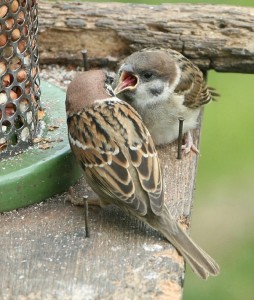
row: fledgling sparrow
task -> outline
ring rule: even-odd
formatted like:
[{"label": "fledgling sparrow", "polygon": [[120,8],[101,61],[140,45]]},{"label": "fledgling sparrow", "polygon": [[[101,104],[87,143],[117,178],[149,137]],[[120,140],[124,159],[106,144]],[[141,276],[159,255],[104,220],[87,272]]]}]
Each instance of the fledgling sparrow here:
[{"label": "fledgling sparrow", "polygon": [[139,114],[127,103],[113,96],[107,75],[102,71],[86,71],[77,75],[68,87],[66,101],[68,135],[71,148],[82,168],[87,182],[99,196],[102,204],[115,204],[160,232],[173,244],[189,263],[196,274],[205,279],[210,275],[218,275],[219,267],[215,261],[191,240],[178,223],[171,215],[167,207],[164,203],[163,184],[161,171],[158,156],[152,139]]},{"label": "fledgling sparrow", "polygon": [[156,145],[167,144],[177,139],[179,131],[179,118],[184,119],[183,126],[183,133],[185,133],[185,145],[182,147],[187,154],[191,149],[195,152],[199,152],[194,144],[189,130],[197,127],[197,120],[202,106],[211,101],[214,97],[219,95],[212,89],[207,87],[205,80],[201,71],[188,59],[178,52],[170,49],[151,48],[142,50],[134,53],[127,57],[122,63],[118,71],[113,85],[116,96],[132,105],[141,116],[151,135]]}]

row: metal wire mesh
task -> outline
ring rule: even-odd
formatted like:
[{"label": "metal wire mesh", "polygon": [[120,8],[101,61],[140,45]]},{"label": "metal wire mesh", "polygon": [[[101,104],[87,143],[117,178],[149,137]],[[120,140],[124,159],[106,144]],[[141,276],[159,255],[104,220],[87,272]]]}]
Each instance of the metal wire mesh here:
[{"label": "metal wire mesh", "polygon": [[36,131],[38,109],[40,105],[40,93],[38,69],[38,49],[37,45],[38,17],[37,0],[2,0],[0,3],[0,158],[7,157],[21,152],[32,144],[32,141]]}]

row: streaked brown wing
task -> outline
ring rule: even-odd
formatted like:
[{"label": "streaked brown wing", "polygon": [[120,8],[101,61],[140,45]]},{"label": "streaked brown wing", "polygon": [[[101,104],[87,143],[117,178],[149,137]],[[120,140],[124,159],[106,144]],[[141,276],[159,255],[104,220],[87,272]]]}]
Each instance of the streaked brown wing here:
[{"label": "streaked brown wing", "polygon": [[129,147],[130,160],[132,164],[137,170],[139,179],[142,187],[147,193],[150,201],[150,205],[153,212],[158,215],[160,214],[164,203],[163,186],[162,178],[158,155],[155,146],[148,130],[144,125],[141,118],[135,110],[130,106],[125,102],[121,107],[122,112],[125,116],[125,118],[130,124],[126,124],[128,128],[134,128],[127,136],[127,143]]},{"label": "streaked brown wing", "polygon": [[190,61],[183,57],[179,64],[180,68],[182,72],[180,81],[175,90],[176,93],[183,94],[185,95],[185,100],[183,104],[191,108],[196,108],[209,102],[213,99],[209,89],[207,87],[202,72],[194,65]]},{"label": "streaked brown wing", "polygon": [[175,92],[181,94],[185,95],[185,100],[183,104],[190,108],[196,108],[209,102],[215,97],[219,95],[215,92],[211,92],[215,90],[207,87],[203,74],[199,68],[195,66],[192,62],[180,53],[171,49],[166,50],[169,55],[174,57],[177,61],[181,71],[181,77],[179,83],[175,89]]},{"label": "streaked brown wing", "polygon": [[109,135],[108,129],[112,127],[106,120],[109,114],[104,115],[97,106],[97,111],[95,112],[91,109],[86,109],[79,115],[75,115],[69,118],[68,125],[71,130],[69,132],[69,138],[72,149],[75,155],[79,161],[85,173],[86,178],[88,182],[104,201],[114,202],[115,198],[127,203],[132,209],[137,210],[140,214],[144,214],[144,208],[135,197],[135,187],[128,169],[129,164],[117,141]]},{"label": "streaked brown wing", "polygon": [[[136,211],[141,215],[145,215],[147,211],[146,197],[137,197],[135,185],[132,179],[131,173],[134,167],[136,168],[141,184],[144,189],[148,193],[152,209],[156,214],[160,211],[163,203],[162,190],[162,183],[160,170],[157,155],[154,154],[155,149],[150,137],[146,136],[148,132],[141,122],[140,118],[135,111],[129,116],[130,106],[123,102],[107,101],[94,105],[93,109],[85,109],[81,115],[75,115],[69,118],[69,128],[73,129],[69,134],[70,142],[74,153],[80,162],[84,170],[88,182],[100,196],[111,202],[117,199],[121,200],[125,205]],[[135,154],[138,157],[138,161],[133,160]],[[130,149],[127,145],[131,145]]]}]

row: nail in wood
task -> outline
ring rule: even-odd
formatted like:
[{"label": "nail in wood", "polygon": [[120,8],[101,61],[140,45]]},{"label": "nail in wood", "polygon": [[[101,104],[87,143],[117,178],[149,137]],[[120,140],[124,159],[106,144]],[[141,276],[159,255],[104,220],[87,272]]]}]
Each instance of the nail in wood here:
[{"label": "nail in wood", "polygon": [[87,54],[87,50],[85,49],[81,51],[83,59],[83,63],[84,71],[88,71],[89,70],[88,59]]},{"label": "nail in wood", "polygon": [[182,147],[183,131],[183,125],[184,119],[180,117],[179,120],[179,131],[178,140],[178,144],[177,159],[182,159]]},{"label": "nail in wood", "polygon": [[90,232],[88,222],[88,203],[87,198],[85,195],[83,198],[84,202],[84,206],[85,218],[85,225],[86,237],[89,238],[90,236]]}]

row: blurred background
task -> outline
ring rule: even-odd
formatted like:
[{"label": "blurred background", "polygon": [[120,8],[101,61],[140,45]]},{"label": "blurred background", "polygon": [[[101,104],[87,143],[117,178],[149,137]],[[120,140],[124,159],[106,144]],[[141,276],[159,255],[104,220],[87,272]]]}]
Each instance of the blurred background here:
[{"label": "blurred background", "polygon": [[[253,134],[254,126],[254,75],[219,73],[210,71],[208,77],[208,84],[216,88],[221,95],[218,101],[210,104],[206,107],[203,121],[200,150],[201,154],[199,162],[194,207],[192,213],[192,237],[216,259],[221,267],[221,275],[215,278],[210,278],[205,282],[200,280],[188,268],[186,276],[183,300],[197,300],[201,299],[212,300],[216,299],[229,300],[243,300],[254,299],[254,170],[254,138]],[[132,0],[122,1],[117,2],[127,2],[153,4],[157,4],[169,2],[174,3],[184,2],[195,3],[226,4],[231,5],[254,6],[254,0],[216,0],[184,1],[150,0],[138,1]],[[97,2],[109,2],[101,0]]]}]

